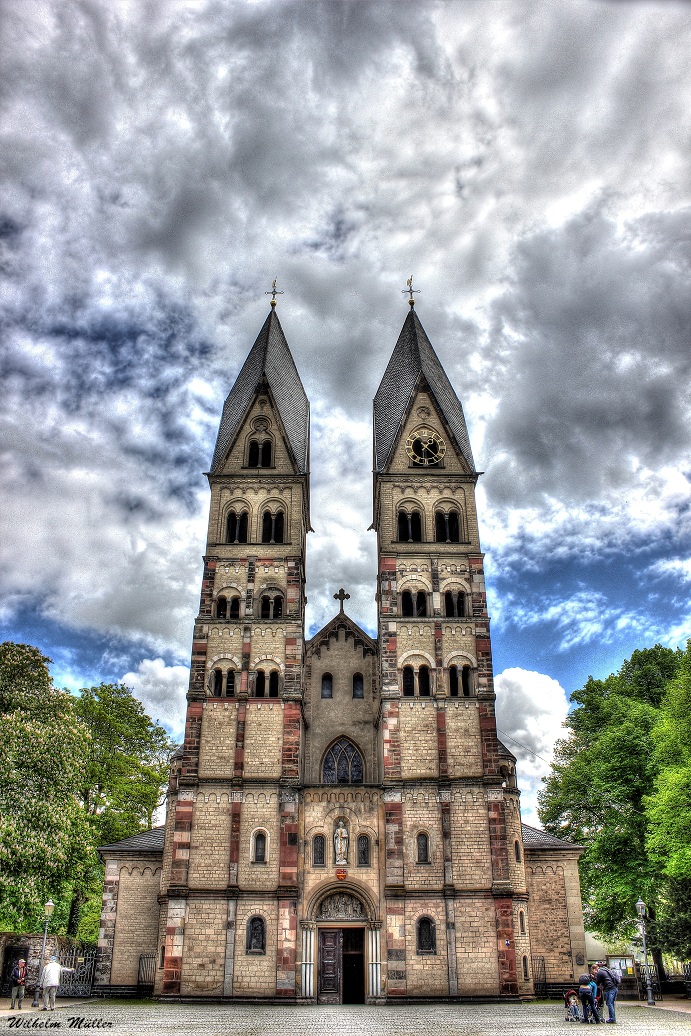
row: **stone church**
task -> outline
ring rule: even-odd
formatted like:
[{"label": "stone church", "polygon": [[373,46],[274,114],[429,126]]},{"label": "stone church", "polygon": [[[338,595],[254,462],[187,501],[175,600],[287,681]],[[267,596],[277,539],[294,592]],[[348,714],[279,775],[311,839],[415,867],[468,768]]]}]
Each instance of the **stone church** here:
[{"label": "stone church", "polygon": [[373,402],[374,529],[377,535],[377,639],[370,637],[343,609],[349,595],[339,589],[334,618],[310,640],[305,639],[306,540],[310,527],[309,403],[273,302],[266,320],[226,400],[209,477],[211,502],[199,613],[195,621],[185,739],[172,764],[165,826],[100,849],[106,866],[97,986],[103,991],[129,993],[147,984],[157,996],[338,1003],[429,999],[512,998],[533,996],[535,984],[569,982],[583,965],[585,949],[577,864],[580,849],[521,823],[514,757],[497,737],[488,615],[475,500],[476,471],[462,406],[416,314],[411,293],[410,308]]}]

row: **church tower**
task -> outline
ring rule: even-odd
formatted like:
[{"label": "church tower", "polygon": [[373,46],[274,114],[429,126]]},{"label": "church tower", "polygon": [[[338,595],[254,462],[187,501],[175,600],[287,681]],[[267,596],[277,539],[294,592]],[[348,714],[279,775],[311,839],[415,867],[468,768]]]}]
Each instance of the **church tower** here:
[{"label": "church tower", "polygon": [[488,614],[475,500],[476,472],[462,406],[416,314],[411,293],[410,309],[374,400],[374,525],[378,539],[378,625],[381,666],[381,728],[387,853],[385,883],[388,957],[400,963],[388,973],[388,997],[415,995],[421,961],[403,935],[418,928],[417,950],[444,947],[448,975],[437,975],[439,995],[528,993],[531,989],[524,864],[515,760],[497,738]]},{"label": "church tower", "polygon": [[[309,525],[309,404],[275,309],[275,297],[269,314],[225,402],[210,473],[211,502],[199,614],[195,623],[185,740],[171,778],[162,882],[162,952],[156,991],[165,994],[242,995],[243,989],[260,988],[265,994],[295,996],[298,786],[300,778],[301,710],[304,637],[305,540]],[[250,984],[242,968],[252,973]]]}]

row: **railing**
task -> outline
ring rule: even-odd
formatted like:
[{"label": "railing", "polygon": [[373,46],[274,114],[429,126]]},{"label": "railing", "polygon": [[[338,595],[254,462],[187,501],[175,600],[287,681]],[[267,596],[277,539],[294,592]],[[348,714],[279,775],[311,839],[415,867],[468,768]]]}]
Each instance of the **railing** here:
[{"label": "railing", "polygon": [[147,996],[153,993],[156,969],[156,954],[142,954],[139,959],[137,987],[137,994],[140,996]]},{"label": "railing", "polygon": [[73,969],[73,972],[62,972],[58,989],[57,995],[63,997],[81,998],[90,996],[93,982],[97,953],[96,949],[85,949],[77,947],[70,947],[59,952],[58,959],[61,966]]},{"label": "railing", "polygon": [[656,1001],[662,1001],[662,996],[660,984],[656,965],[638,965],[636,968],[636,976],[638,988],[639,1000],[647,1000],[648,995],[647,986],[647,978],[649,973],[654,999]]},{"label": "railing", "polygon": [[531,959],[531,967],[532,971],[535,995],[540,998],[544,998],[547,992],[545,959],[544,956],[533,956]]}]

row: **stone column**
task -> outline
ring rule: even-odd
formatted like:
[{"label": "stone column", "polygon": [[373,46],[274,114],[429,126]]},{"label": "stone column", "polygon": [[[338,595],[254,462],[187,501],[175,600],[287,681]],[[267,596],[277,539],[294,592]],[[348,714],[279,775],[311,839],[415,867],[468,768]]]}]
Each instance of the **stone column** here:
[{"label": "stone column", "polygon": [[368,996],[371,998],[379,998],[382,996],[381,979],[381,922],[371,922],[367,933],[368,939],[368,972],[369,976],[368,989]]},{"label": "stone column", "polygon": [[228,900],[225,961],[223,991],[223,996],[233,996],[234,957],[236,926],[236,918],[237,900],[234,898]]},{"label": "stone column", "polygon": [[313,922],[301,921],[302,935],[301,974],[301,983],[302,997],[306,999],[313,999],[315,995],[314,982],[315,960],[315,938],[316,926]]}]

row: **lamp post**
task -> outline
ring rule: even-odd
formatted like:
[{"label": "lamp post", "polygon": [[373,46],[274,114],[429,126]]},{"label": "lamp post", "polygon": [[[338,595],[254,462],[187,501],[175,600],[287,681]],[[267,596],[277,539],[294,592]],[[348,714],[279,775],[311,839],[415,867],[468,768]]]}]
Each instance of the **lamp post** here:
[{"label": "lamp post", "polygon": [[645,903],[640,897],[636,904],[636,909],[640,919],[639,924],[642,937],[644,957],[644,964],[646,973],[647,999],[648,1006],[655,1006],[650,969],[648,965],[648,957],[645,922],[647,917],[647,908]]},{"label": "lamp post", "polygon": [[39,961],[39,968],[34,996],[32,1003],[32,1007],[39,1007],[39,991],[43,969],[48,928],[50,920],[54,910],[54,904],[50,898],[44,905],[45,920],[42,945],[41,953]]}]

